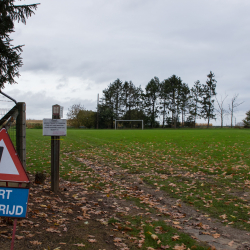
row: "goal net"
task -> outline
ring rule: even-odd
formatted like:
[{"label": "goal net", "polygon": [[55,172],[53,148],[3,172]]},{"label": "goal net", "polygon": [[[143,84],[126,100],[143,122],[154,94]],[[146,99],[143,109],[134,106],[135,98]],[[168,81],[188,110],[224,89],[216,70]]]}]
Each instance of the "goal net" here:
[{"label": "goal net", "polygon": [[139,122],[137,121],[141,122],[142,126],[142,131],[144,129],[143,120],[115,120],[115,129],[117,129],[117,123],[120,122]]}]

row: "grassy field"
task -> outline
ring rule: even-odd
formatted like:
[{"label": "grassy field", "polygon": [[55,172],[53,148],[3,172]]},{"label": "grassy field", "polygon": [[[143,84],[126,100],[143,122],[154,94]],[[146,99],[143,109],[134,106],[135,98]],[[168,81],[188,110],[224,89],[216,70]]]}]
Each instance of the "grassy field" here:
[{"label": "grassy field", "polygon": [[[87,159],[101,163],[110,165],[115,168],[122,168],[156,189],[169,193],[172,197],[177,198],[198,210],[205,212],[209,216],[219,219],[222,223],[227,224],[250,231],[250,166],[250,130],[242,129],[212,129],[150,130],[79,130],[69,129],[66,137],[61,137],[61,164],[60,175],[65,179],[84,182],[90,189],[100,189],[106,184],[101,181],[101,176],[93,176],[90,168],[78,162],[77,158]],[[50,173],[50,137],[42,137],[42,129],[27,129],[27,171],[33,172],[45,170]],[[112,183],[108,184],[113,187],[110,192],[115,193],[121,188]]]}]

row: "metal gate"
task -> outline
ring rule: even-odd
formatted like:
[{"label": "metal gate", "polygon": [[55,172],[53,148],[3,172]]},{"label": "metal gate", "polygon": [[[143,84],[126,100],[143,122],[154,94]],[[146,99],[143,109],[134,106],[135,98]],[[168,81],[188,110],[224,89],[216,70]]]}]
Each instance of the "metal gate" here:
[{"label": "metal gate", "polygon": [[19,157],[24,168],[26,169],[26,104],[23,102],[19,102],[3,116],[0,120],[0,128],[4,128],[3,127],[7,130],[10,137]]}]

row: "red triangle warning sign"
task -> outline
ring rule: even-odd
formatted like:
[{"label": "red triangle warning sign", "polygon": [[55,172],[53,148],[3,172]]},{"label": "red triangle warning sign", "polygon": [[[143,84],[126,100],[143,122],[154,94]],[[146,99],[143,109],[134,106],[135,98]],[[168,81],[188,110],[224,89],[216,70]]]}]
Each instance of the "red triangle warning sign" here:
[{"label": "red triangle warning sign", "polygon": [[2,128],[0,132],[0,181],[13,182],[29,182],[29,179],[24,168],[23,167],[10,138],[6,130],[7,129]]}]

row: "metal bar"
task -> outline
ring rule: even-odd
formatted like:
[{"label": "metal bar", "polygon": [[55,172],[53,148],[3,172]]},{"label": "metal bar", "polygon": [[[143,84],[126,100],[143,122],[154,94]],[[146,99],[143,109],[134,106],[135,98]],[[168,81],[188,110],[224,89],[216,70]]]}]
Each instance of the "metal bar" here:
[{"label": "metal bar", "polygon": [[15,102],[16,105],[17,103],[17,101],[11,97],[4,93],[3,93],[1,89],[0,88],[0,93],[6,97],[14,102]]},{"label": "metal bar", "polygon": [[[17,219],[14,219],[14,223],[12,236],[11,249],[12,250],[14,249],[14,244],[16,229],[17,223]],[[22,183],[19,183],[19,187],[23,186],[22,185]]]},{"label": "metal bar", "polygon": [[16,230],[17,220],[16,218],[14,221],[13,231],[12,236],[11,249],[12,250],[14,249],[14,243]]}]

